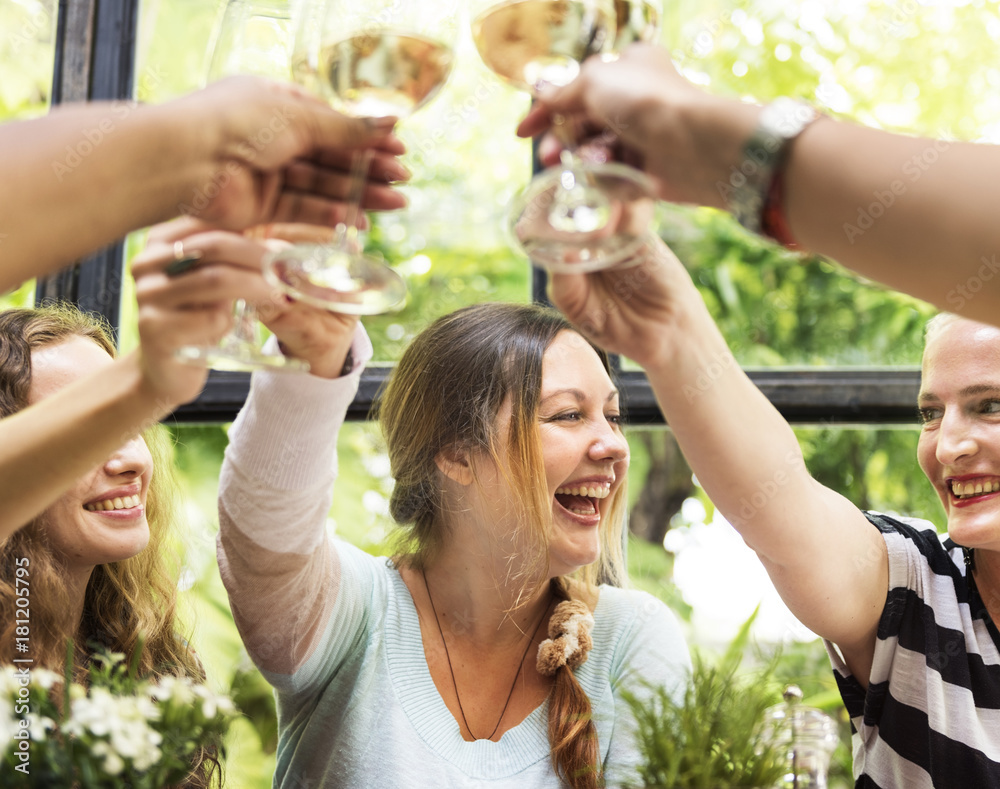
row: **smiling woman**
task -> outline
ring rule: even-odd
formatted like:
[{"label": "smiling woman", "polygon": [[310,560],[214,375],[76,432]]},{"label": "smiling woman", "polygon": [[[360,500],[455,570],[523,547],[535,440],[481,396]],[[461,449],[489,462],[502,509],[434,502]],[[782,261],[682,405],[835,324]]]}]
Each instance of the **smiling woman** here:
[{"label": "smiling woman", "polygon": [[[592,788],[623,785],[635,779],[640,759],[623,690],[641,691],[642,679],[680,693],[690,664],[677,622],[664,604],[648,595],[597,582],[625,582],[621,553],[628,447],[622,435],[618,394],[605,357],[552,311],[531,305],[479,304],[438,319],[411,341],[379,402],[378,411],[395,482],[389,510],[400,529],[396,557],[378,560],[325,534],[337,432],[358,384],[361,363],[333,380],[299,380],[257,372],[247,405],[232,429],[220,486],[220,565],[236,621],[251,655],[278,692],[280,730],[275,785],[411,787],[414,764],[421,764],[421,785]],[[367,362],[372,346],[359,328],[349,359]]]},{"label": "smiling woman", "polygon": [[[157,426],[141,436],[129,437],[107,460],[84,475],[40,515],[0,543],[0,664],[11,665],[17,660],[64,674],[68,639],[72,639],[75,652],[73,670],[76,681],[86,682],[88,663],[96,649],[122,653],[143,677],[182,676],[205,678],[197,658],[178,633],[174,614],[176,582],[170,571],[167,546],[173,515],[169,453],[164,434]],[[51,396],[80,379],[113,365],[114,346],[104,325],[71,307],[11,310],[0,313],[0,417],[6,417]],[[207,786],[216,758],[204,750],[197,755],[187,787]],[[30,606],[28,620],[14,612],[23,611],[26,590]]]},{"label": "smiling woman", "polygon": [[[85,589],[96,566],[135,557],[149,542],[149,527],[146,515],[146,501],[153,472],[153,461],[144,439],[138,436],[130,439],[102,464],[83,476],[43,514],[47,544],[60,559],[74,604],[82,607]],[[28,405],[38,402],[92,372],[113,365],[108,350],[89,338],[71,335],[51,344],[34,348],[31,353],[31,383],[28,393]]]}]

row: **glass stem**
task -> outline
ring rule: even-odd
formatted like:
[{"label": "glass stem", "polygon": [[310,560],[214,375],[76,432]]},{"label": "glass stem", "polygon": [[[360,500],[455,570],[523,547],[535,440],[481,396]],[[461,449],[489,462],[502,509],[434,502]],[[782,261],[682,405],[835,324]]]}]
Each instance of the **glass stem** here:
[{"label": "glass stem", "polygon": [[234,305],[234,325],[232,330],[223,341],[227,344],[244,344],[254,347],[259,346],[258,325],[258,312],[256,306],[242,299],[237,299]]},{"label": "glass stem", "polygon": [[559,231],[570,233],[591,233],[599,230],[607,225],[611,217],[610,203],[591,174],[587,172],[574,152],[574,146],[563,117],[558,115],[553,118],[553,131],[563,145],[559,160],[563,169],[559,181],[560,186],[554,192],[548,215],[549,225]]},{"label": "glass stem", "polygon": [[338,229],[338,246],[340,251],[346,255],[353,255],[360,251],[357,240],[359,233],[357,223],[367,175],[374,157],[373,149],[369,148],[353,155],[352,161],[349,190],[346,200],[346,210],[344,222]]}]

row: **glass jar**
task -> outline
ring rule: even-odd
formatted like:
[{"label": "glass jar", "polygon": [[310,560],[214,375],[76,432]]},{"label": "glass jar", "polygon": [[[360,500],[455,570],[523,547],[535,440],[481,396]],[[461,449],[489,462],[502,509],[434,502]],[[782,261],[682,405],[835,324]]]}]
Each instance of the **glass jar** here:
[{"label": "glass jar", "polygon": [[818,709],[801,704],[802,691],[793,685],[787,687],[783,695],[786,702],[771,707],[766,711],[763,725],[765,738],[787,752],[787,769],[783,778],[772,789],[826,789],[828,768],[831,756],[839,741],[836,721]]}]

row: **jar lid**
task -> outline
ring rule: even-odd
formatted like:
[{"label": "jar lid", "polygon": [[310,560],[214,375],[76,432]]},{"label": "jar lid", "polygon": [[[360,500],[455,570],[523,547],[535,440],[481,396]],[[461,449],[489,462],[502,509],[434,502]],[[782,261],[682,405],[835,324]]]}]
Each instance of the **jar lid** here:
[{"label": "jar lid", "polygon": [[763,722],[763,735],[767,740],[776,744],[790,744],[794,746],[817,747],[832,752],[839,740],[837,723],[833,718],[816,708],[801,704],[802,693],[796,686],[789,686],[784,695],[786,701],[768,708],[765,712]]}]

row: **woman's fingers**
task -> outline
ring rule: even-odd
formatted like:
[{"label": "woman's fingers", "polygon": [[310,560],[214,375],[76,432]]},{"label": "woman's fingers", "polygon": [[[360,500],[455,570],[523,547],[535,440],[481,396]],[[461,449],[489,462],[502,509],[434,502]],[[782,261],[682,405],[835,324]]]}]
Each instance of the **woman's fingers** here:
[{"label": "woman's fingers", "polygon": [[[378,146],[371,146],[374,155],[368,173],[368,179],[385,183],[407,181],[411,177],[411,173],[398,159],[398,153]],[[309,158],[301,158],[290,164],[287,169],[291,169],[302,165],[341,173],[347,175],[351,171],[354,158],[362,154],[362,149],[343,149],[326,151]]]},{"label": "woman's fingers", "polygon": [[[207,231],[184,236],[164,232],[160,239],[151,240],[147,247],[134,258],[132,265],[133,273],[138,276],[166,268],[181,257],[198,256],[200,260],[198,269],[217,264],[224,264],[256,271],[260,270],[262,256],[266,250],[260,242],[235,233],[212,229]],[[180,228],[182,220],[175,220]]]},{"label": "woman's fingers", "polygon": [[[343,202],[349,197],[353,180],[349,173],[329,168],[322,168],[300,161],[287,168],[283,191],[283,196],[289,192],[298,194],[303,198]],[[362,208],[373,210],[390,210],[406,207],[406,198],[384,181],[369,176],[362,197]],[[393,181],[404,179],[393,177]]]},{"label": "woman's fingers", "polygon": [[[262,277],[262,262],[266,249],[261,242],[223,231],[208,231],[172,241],[169,231],[160,232],[161,240],[152,243],[133,260],[132,270],[140,303],[155,303],[162,308],[191,310],[204,308],[217,309],[219,304],[228,304],[238,297],[254,302],[270,300],[273,292]],[[192,268],[183,272],[171,269],[178,261],[195,260]]]}]

